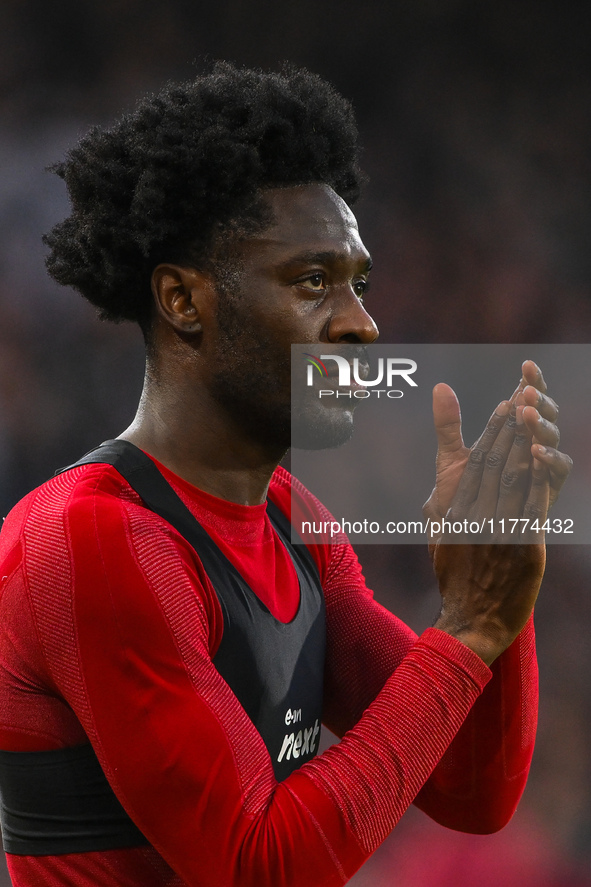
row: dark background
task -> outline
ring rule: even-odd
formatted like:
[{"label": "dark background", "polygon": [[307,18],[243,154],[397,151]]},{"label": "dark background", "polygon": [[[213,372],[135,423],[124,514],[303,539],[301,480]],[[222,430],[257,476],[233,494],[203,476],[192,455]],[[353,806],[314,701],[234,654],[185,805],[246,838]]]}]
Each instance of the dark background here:
[{"label": "dark background", "polygon": [[[99,324],[81,298],[52,284],[44,273],[41,234],[67,213],[62,183],[42,170],[94,123],[105,123],[165,80],[192,77],[207,56],[269,69],[288,59],[328,77],[356,106],[370,183],[357,212],[365,241],[376,261],[369,302],[385,342],[590,342],[591,329],[590,78],[588,71],[591,5],[583,3],[434,0],[353,3],[305,0],[293,5],[263,0],[190,3],[177,0],[54,0],[3,0],[0,10],[0,167],[0,513],[4,515],[22,494],[99,441],[118,434],[131,419],[141,385],[143,363],[139,332],[130,327]],[[552,548],[537,617],[542,691],[539,738],[530,782],[515,820],[499,835],[488,837],[457,836],[412,810],[353,883],[375,887],[580,887],[591,884],[591,652],[589,643],[591,558],[588,546]],[[432,622],[438,606],[426,551],[370,546],[360,552],[377,596],[419,631]]]}]

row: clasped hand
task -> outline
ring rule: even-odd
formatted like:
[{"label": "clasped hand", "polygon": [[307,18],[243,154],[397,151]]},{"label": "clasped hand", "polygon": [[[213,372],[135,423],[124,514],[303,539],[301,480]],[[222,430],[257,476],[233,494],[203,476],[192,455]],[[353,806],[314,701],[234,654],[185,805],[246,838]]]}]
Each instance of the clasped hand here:
[{"label": "clasped hand", "polygon": [[557,449],[560,437],[557,425],[558,406],[548,394],[541,370],[530,360],[523,364],[521,381],[510,399],[499,404],[477,442],[470,449],[465,446],[462,437],[459,403],[452,388],[442,383],[435,387],[433,397],[434,418],[438,441],[435,488],[424,507],[425,517],[439,525],[481,526],[478,545],[469,534],[442,533],[429,545],[442,597],[442,610],[436,625],[466,643],[489,664],[513,641],[529,617],[538,593],[545,566],[544,526],[548,510],[556,499],[572,467],[572,459]]}]

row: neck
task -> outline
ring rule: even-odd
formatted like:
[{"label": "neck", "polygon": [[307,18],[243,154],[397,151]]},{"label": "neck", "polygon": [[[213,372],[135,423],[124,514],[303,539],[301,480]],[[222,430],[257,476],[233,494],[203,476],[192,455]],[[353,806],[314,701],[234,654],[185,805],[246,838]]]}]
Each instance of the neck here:
[{"label": "neck", "polygon": [[248,439],[225,412],[203,389],[180,378],[174,379],[174,384],[163,386],[147,367],[142,395],[134,421],[119,437],[136,445],[194,486],[220,498],[246,505],[257,505],[265,501],[271,477],[285,451],[271,452],[260,443]]}]

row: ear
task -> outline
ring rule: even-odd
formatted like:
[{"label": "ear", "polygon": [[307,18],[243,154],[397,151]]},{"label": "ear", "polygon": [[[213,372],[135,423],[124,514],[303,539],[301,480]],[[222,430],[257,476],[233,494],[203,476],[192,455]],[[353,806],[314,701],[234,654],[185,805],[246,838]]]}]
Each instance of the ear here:
[{"label": "ear", "polygon": [[211,311],[212,297],[216,297],[212,277],[194,268],[168,264],[160,264],[153,270],[151,282],[154,299],[159,315],[178,332],[190,335],[203,332],[203,320]]}]

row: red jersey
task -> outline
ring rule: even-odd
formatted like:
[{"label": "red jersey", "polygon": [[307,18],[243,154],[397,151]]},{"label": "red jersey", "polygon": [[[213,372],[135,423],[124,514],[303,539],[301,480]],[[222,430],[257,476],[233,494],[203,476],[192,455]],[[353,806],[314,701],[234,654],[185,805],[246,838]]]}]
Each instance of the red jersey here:
[{"label": "red jersey", "polygon": [[[14,887],[69,885],[111,887],[265,887],[328,887],[343,884],[378,846],[413,800],[432,817],[450,827],[473,832],[493,831],[508,822],[523,790],[532,754],[536,719],[537,679],[532,622],[489,670],[472,651],[443,632],[430,628],[420,638],[371,598],[350,544],[310,546],[324,587],[327,627],[324,722],[343,740],[277,783],[264,741],[212,663],[224,630],[219,602],[195,551],[166,521],[149,511],[114,468],[87,464],[56,477],[25,498],[6,519],[0,542],[0,749],[19,752],[67,748],[90,742],[119,801],[149,842],[149,846],[48,856],[7,856]],[[274,615],[288,622],[297,610],[299,590],[292,562],[267,519],[266,506],[241,506],[204,494],[163,468],[166,479]],[[295,482],[295,506],[305,520],[331,519],[311,494]],[[277,468],[268,495],[286,515],[290,513],[291,477]]]}]

